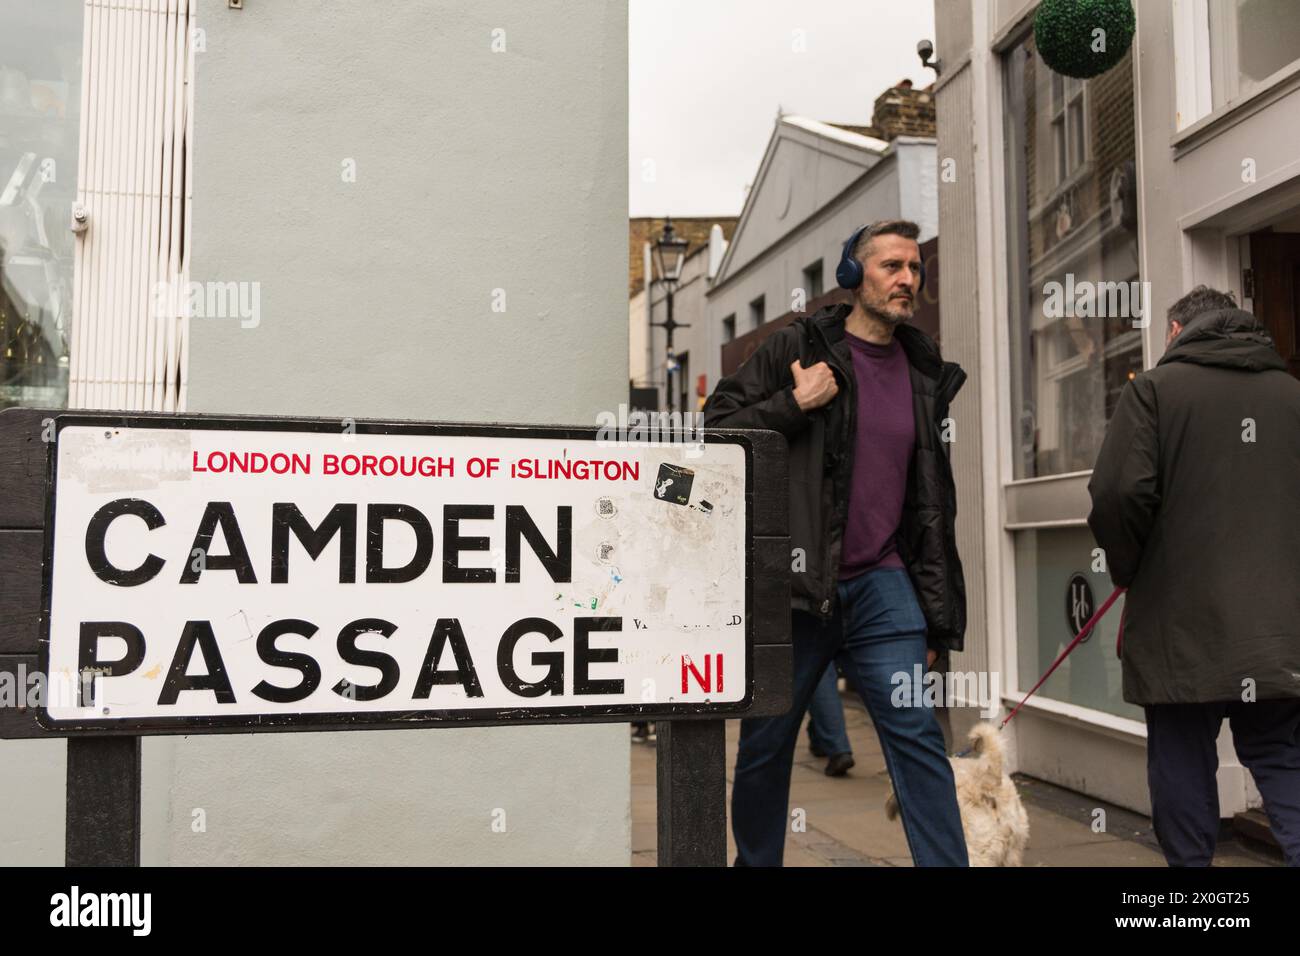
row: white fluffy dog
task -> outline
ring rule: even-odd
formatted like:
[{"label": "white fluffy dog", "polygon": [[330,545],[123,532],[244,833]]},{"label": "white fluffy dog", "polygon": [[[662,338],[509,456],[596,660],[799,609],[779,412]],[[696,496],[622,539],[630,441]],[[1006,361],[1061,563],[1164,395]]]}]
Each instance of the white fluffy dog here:
[{"label": "white fluffy dog", "polygon": [[[1003,750],[997,729],[986,721],[972,726],[969,737],[974,753],[970,758],[951,758],[961,819],[971,867],[1022,866],[1023,854],[1029,836],[1028,818],[1012,779],[1003,771]],[[886,802],[886,812],[889,819],[897,819],[899,812],[897,797],[891,790]]]}]

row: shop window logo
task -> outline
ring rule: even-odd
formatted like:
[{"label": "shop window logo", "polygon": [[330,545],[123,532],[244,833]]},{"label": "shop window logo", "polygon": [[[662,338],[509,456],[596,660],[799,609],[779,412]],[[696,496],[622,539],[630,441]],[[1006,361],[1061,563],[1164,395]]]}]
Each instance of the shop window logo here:
[{"label": "shop window logo", "polygon": [[[1095,612],[1095,601],[1089,582],[1083,574],[1075,572],[1070,578],[1067,586],[1066,603],[1066,614],[1072,637],[1080,632]],[[1090,633],[1081,643],[1085,642],[1092,637]]]}]

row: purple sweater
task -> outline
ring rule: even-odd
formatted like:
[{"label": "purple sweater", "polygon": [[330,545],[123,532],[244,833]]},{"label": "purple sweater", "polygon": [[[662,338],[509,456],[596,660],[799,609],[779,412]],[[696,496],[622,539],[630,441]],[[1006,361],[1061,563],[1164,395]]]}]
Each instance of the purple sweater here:
[{"label": "purple sweater", "polygon": [[846,332],[844,338],[851,349],[857,388],[857,420],[848,514],[842,545],[839,575],[841,581],[880,567],[904,567],[896,547],[896,535],[900,522],[915,439],[915,430],[908,360],[896,338],[887,346],[876,345]]}]

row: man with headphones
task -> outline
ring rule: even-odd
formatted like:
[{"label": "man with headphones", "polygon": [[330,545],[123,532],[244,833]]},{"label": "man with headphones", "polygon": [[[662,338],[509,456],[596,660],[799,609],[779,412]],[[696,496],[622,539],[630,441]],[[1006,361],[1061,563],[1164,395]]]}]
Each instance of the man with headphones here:
[{"label": "man with headphones", "polygon": [[966,378],[959,365],[943,361],[935,341],[908,324],[925,279],[915,222],[887,219],[858,228],[845,244],[835,277],[853,299],[800,318],[770,337],[736,373],[721,380],[705,408],[705,426],[774,429],[789,442],[789,465],[793,666],[793,707],[782,717],[743,719],[733,792],[732,819],[740,866],[782,864],[792,761],[800,727],[816,683],[835,658],[872,717],[899,802],[905,835],[916,866],[969,864],[943,734],[925,694],[908,686],[944,651],[961,650],[965,625],[964,583],[955,540],[956,493],[949,461],[949,405]]}]

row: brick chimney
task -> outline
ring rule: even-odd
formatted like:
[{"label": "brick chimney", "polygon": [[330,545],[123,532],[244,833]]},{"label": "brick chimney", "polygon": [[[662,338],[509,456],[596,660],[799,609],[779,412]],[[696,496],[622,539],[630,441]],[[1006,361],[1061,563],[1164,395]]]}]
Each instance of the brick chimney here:
[{"label": "brick chimney", "polygon": [[911,80],[905,79],[885,91],[874,102],[872,124],[878,138],[890,141],[900,135],[906,135],[932,138],[936,136],[935,103],[931,87],[921,90],[914,90]]}]

